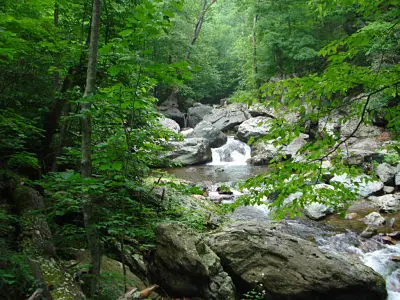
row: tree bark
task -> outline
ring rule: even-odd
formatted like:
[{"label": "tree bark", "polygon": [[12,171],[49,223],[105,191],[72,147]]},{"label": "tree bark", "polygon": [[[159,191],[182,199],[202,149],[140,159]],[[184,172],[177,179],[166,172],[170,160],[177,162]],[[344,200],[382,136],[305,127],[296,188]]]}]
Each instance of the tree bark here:
[{"label": "tree bark", "polygon": [[[83,103],[81,112],[83,116],[81,121],[82,139],[81,173],[82,177],[92,177],[91,149],[92,125],[90,113],[91,105],[91,101],[90,96],[94,94],[95,90],[97,60],[100,28],[100,22],[101,0],[93,0],[92,20],[91,23],[90,36],[89,55],[85,89],[83,97],[87,100]],[[85,226],[89,249],[91,253],[91,266],[89,272],[89,292],[91,297],[97,294],[98,279],[100,275],[101,257],[100,243],[98,233],[96,226],[96,215],[94,211],[95,202],[88,194],[82,207]]]}]

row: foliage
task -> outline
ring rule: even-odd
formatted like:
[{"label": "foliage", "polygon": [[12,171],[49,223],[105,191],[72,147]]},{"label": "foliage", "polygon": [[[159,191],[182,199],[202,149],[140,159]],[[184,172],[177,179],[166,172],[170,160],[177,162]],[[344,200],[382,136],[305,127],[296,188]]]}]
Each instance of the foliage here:
[{"label": "foliage", "polygon": [[10,239],[13,239],[10,233],[13,229],[18,220],[17,218],[8,214],[4,209],[0,209],[0,277],[0,294],[7,295],[8,299],[29,296],[26,294],[34,284],[34,279],[31,273],[28,263],[28,257],[23,253],[18,252],[17,247],[10,247]]}]

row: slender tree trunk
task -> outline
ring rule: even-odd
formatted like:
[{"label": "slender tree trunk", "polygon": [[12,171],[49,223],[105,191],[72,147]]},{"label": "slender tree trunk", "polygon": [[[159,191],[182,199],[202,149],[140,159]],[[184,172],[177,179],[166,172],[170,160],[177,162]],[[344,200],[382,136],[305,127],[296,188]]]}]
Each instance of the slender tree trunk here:
[{"label": "slender tree trunk", "polygon": [[253,71],[254,81],[257,89],[259,88],[258,81],[258,75],[257,56],[257,28],[258,14],[256,13],[253,18],[253,30],[252,34],[253,54]]},{"label": "slender tree trunk", "polygon": [[[93,0],[93,6],[90,36],[89,55],[86,82],[85,91],[83,97],[87,100],[83,103],[81,111],[83,115],[81,122],[82,138],[82,142],[81,173],[82,177],[92,177],[91,150],[92,124],[90,115],[91,103],[90,96],[94,94],[95,90],[97,60],[99,37],[100,22],[101,0]],[[87,196],[83,208],[84,221],[88,242],[89,249],[91,253],[91,266],[89,272],[89,286],[90,296],[93,297],[97,292],[97,283],[100,275],[101,257],[100,243],[98,233],[96,226],[96,215],[94,211],[95,204],[93,199]]]}]

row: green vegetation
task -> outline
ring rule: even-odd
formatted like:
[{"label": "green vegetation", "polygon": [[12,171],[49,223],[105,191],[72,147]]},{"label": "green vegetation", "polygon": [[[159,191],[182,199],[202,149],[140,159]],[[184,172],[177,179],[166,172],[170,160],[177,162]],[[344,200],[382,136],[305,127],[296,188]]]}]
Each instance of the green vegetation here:
[{"label": "green vegetation", "polygon": [[[315,129],[320,119],[328,118],[338,111],[345,112],[339,123],[356,118],[358,127],[378,117],[383,120],[394,139],[398,139],[400,130],[399,4],[398,0],[292,0],[278,1],[260,0],[210,1],[187,0],[99,1],[34,0],[26,1],[0,0],[0,299],[26,299],[43,283],[32,271],[20,230],[24,227],[24,214],[40,215],[47,222],[59,257],[68,256],[69,247],[89,249],[100,265],[100,255],[119,243],[122,247],[127,240],[135,240],[139,251],[146,252],[154,246],[153,227],[162,220],[180,220],[201,231],[208,227],[203,214],[187,214],[177,199],[165,199],[147,181],[153,168],[170,163],[161,158],[168,149],[168,141],[180,137],[160,125],[156,105],[174,94],[182,107],[194,101],[217,104],[222,97],[251,104],[257,102],[275,110],[299,115],[297,123],[277,117],[267,138],[286,145],[302,133],[309,133],[310,139],[301,151],[305,161],[297,162],[276,158],[271,163],[269,173],[248,180],[243,186],[253,191],[234,205],[260,203],[264,197],[274,198],[273,206],[278,217],[299,213],[308,202],[328,202],[333,207],[342,210],[355,195],[338,183],[333,190],[323,188],[315,190],[311,184],[321,182],[323,160],[336,152],[331,173],[356,175],[358,171],[342,162],[340,146],[346,142],[330,134],[318,135]],[[21,186],[31,186],[44,196],[43,203],[24,204],[28,209],[21,209],[15,199],[14,190]],[[203,194],[201,187],[169,182],[156,187],[180,191],[170,193],[176,198],[186,194]],[[90,269],[94,284],[87,293],[92,298],[99,297],[96,280],[99,270]],[[289,205],[284,201],[291,193],[300,191],[304,194]],[[399,155],[391,154],[385,159],[393,164]],[[102,5],[97,16],[92,4]],[[258,299],[256,294],[249,292],[248,299]],[[228,187],[221,187],[222,192],[230,192]],[[100,20],[99,28],[93,21]]]}]

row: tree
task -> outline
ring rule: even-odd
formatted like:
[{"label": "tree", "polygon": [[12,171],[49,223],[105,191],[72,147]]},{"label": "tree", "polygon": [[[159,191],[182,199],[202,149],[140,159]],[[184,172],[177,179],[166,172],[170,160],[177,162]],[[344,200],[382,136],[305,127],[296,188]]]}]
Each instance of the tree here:
[{"label": "tree", "polygon": [[[89,53],[85,91],[83,97],[85,101],[82,105],[82,109],[81,113],[83,116],[81,121],[82,127],[82,149],[81,172],[82,177],[87,178],[92,176],[92,161],[91,156],[92,138],[92,128],[90,112],[91,106],[90,97],[92,97],[95,91],[97,59],[99,44],[100,20],[101,0],[93,0],[93,6],[90,39]],[[96,204],[96,202],[88,197],[82,207],[83,211],[88,244],[91,254],[91,261],[89,284],[90,295],[93,297],[97,292],[97,284],[100,274],[101,256],[100,243],[97,228],[96,229],[97,222],[93,211]]]}]

